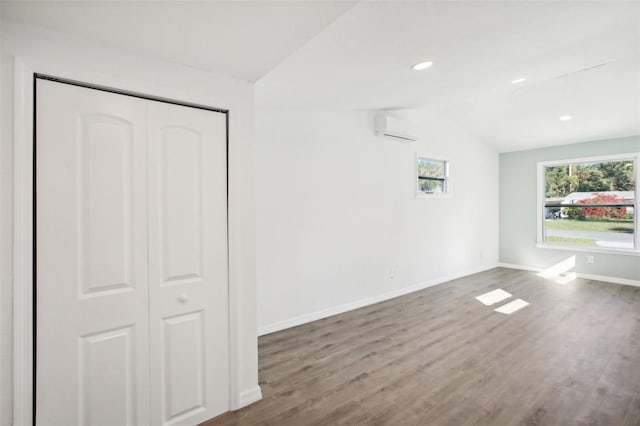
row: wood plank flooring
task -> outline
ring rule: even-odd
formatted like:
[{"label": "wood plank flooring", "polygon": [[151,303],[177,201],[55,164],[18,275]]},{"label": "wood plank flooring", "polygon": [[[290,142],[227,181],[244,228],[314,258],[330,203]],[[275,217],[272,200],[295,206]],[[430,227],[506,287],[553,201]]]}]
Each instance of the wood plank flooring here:
[{"label": "wood plank flooring", "polygon": [[[579,279],[564,285],[542,278],[531,272],[497,268],[391,300],[259,338],[259,370],[263,399],[255,404],[208,421],[204,425],[455,425],[640,425],[640,288]],[[514,297],[493,306],[484,306],[474,297],[497,288],[509,291]],[[509,316],[492,310],[516,298],[521,298],[531,304]]]}]

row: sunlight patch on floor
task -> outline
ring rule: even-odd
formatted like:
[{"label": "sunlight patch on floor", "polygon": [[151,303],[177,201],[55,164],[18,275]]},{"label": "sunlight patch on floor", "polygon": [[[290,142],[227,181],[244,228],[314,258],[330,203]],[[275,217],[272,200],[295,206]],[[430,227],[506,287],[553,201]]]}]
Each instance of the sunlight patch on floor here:
[{"label": "sunlight patch on floor", "polygon": [[564,260],[553,265],[539,272],[537,275],[548,280],[554,280],[557,284],[564,285],[576,279],[576,274],[573,270],[576,264],[576,256],[570,256]]},{"label": "sunlight patch on floor", "polygon": [[492,291],[491,291],[476,297],[476,299],[485,305],[490,306],[494,304],[502,301],[511,297],[511,294],[501,289],[497,289]]},{"label": "sunlight patch on floor", "polygon": [[501,313],[509,315],[529,305],[529,303],[521,299],[516,299],[506,304],[501,306],[493,310],[496,312]]},{"label": "sunlight patch on floor", "polygon": [[543,278],[549,279],[553,279],[562,275],[566,273],[575,267],[576,261],[575,256],[571,256],[566,259],[539,272],[537,275]]},{"label": "sunlight patch on floor", "polygon": [[577,276],[575,272],[570,272],[558,277],[558,278],[555,282],[562,285],[565,285],[570,282],[575,280]]}]

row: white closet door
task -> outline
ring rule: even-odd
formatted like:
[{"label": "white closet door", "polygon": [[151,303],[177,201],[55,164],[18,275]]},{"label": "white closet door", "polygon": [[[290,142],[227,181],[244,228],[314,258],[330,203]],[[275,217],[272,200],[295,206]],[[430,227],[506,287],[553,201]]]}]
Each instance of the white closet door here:
[{"label": "white closet door", "polygon": [[49,81],[37,80],[36,168],[37,300],[36,404],[37,422],[43,425],[140,425],[148,423],[149,346],[146,183],[147,164],[145,115],[147,103],[138,99]]},{"label": "white closet door", "polygon": [[59,83],[37,80],[36,168],[37,290],[36,414],[39,425],[143,425],[196,424],[229,410],[226,188],[226,114],[146,100]]},{"label": "white closet door", "polygon": [[155,425],[193,425],[227,411],[229,406],[228,345],[226,158],[226,114],[156,102],[148,102],[149,142],[149,251],[151,330],[151,423]]}]

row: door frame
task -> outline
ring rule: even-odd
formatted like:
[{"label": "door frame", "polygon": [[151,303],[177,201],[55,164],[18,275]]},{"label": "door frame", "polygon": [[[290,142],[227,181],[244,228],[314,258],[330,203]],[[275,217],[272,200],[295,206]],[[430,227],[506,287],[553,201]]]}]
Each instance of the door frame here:
[{"label": "door frame", "polygon": [[229,119],[230,109],[205,106],[191,95],[180,91],[163,89],[140,81],[133,81],[57,64],[16,57],[14,73],[13,215],[13,425],[33,425],[35,410],[35,364],[34,360],[35,338],[35,315],[34,282],[36,265],[34,261],[35,215],[35,180],[35,84],[38,75],[51,76],[62,81],[127,95],[188,106],[208,109],[226,114],[227,168],[227,234],[229,358],[229,409],[237,408],[243,402],[238,400],[239,385],[238,381],[239,355],[237,314],[239,302],[234,286],[234,275],[231,270],[232,254],[229,249],[230,237],[230,218],[233,213],[230,203],[229,170],[230,164]]}]

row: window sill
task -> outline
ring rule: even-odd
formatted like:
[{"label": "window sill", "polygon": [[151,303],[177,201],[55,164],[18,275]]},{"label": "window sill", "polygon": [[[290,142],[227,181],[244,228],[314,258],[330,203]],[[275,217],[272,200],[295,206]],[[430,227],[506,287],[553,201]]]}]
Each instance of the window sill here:
[{"label": "window sill", "polygon": [[441,198],[450,198],[452,197],[450,193],[427,194],[426,194],[422,193],[423,194],[416,194],[416,198],[421,199],[425,199],[436,198],[440,199]]},{"label": "window sill", "polygon": [[640,251],[633,249],[608,249],[585,247],[565,245],[543,243],[539,242],[536,244],[537,248],[570,251],[585,252],[606,254],[619,255],[640,256]]}]

